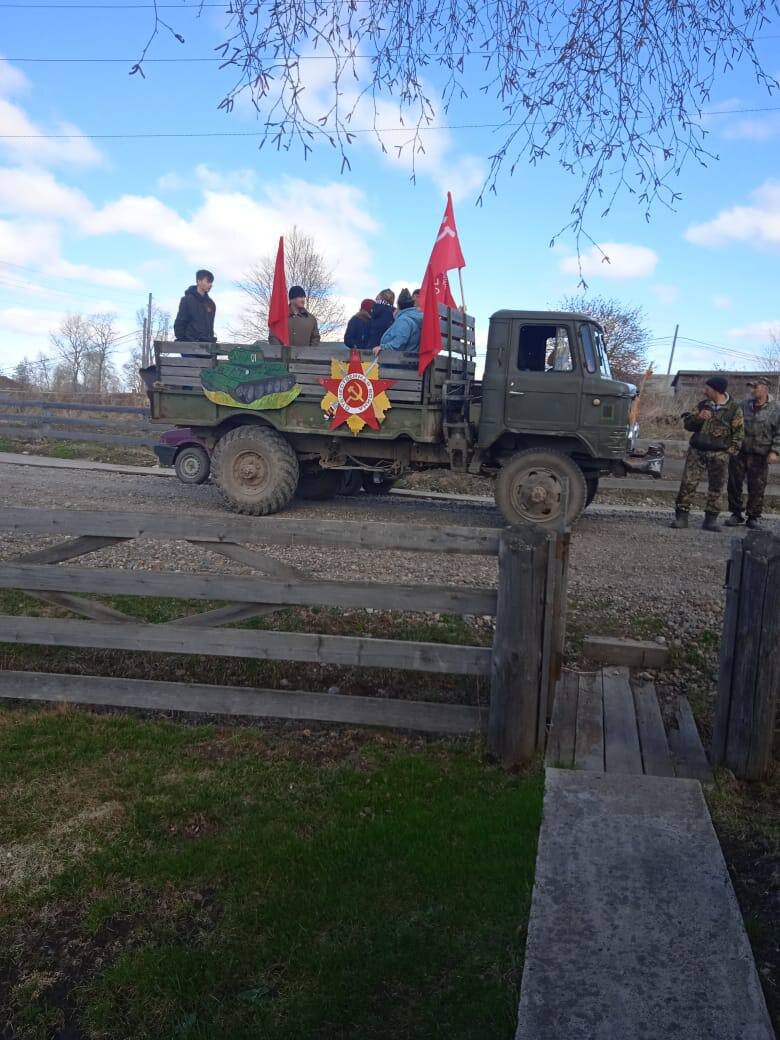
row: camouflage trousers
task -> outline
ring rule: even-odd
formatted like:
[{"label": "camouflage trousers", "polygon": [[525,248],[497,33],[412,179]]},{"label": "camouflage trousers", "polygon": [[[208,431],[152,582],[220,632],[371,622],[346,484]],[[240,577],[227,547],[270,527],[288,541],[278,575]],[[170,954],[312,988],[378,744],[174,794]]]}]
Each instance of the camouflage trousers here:
[{"label": "camouflage trousers", "polygon": [[730,513],[741,514],[743,510],[743,486],[747,478],[747,517],[760,518],[762,514],[764,497],[768,478],[768,457],[764,455],[740,452],[730,459],[728,479],[728,501]]},{"label": "camouflage trousers", "polygon": [[679,510],[689,511],[699,483],[704,479],[708,479],[708,491],[705,508],[707,512],[716,513],[720,512],[723,506],[723,493],[726,483],[729,465],[729,457],[727,452],[705,452],[689,447],[675,507]]}]

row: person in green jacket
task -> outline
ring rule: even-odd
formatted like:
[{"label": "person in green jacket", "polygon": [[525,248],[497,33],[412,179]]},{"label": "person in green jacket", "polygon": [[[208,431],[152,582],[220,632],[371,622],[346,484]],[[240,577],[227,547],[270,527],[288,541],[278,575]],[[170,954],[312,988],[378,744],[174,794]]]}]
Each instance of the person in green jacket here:
[{"label": "person in green jacket", "polygon": [[728,380],[723,375],[715,375],[706,381],[704,388],[705,397],[693,412],[687,412],[682,415],[684,428],[692,433],[680,486],[675,505],[675,518],[669,526],[678,529],[687,528],[691,503],[700,481],[706,478],[708,482],[708,491],[705,508],[704,530],[714,532],[722,530],[716,521],[723,504],[723,493],[726,483],[730,458],[737,455],[741,447],[744,435],[744,421],[741,406],[727,394]]},{"label": "person in green jacket", "polygon": [[[731,457],[729,464],[728,489],[728,502],[731,515],[725,522],[726,526],[733,527],[745,523],[748,528],[759,528],[763,507],[769,465],[777,463],[780,456],[780,403],[772,399],[769,393],[770,383],[767,377],[759,377],[754,381],[746,383],[752,395],[741,403],[745,427],[745,436],[739,453]],[[743,488],[747,478],[747,520],[743,514]]]}]

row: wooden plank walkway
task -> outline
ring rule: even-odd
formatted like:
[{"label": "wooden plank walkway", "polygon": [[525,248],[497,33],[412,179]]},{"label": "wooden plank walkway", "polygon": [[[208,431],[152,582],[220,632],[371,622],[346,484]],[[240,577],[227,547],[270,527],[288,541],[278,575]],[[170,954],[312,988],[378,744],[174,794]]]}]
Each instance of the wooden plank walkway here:
[{"label": "wooden plank walkway", "polygon": [[668,733],[663,721],[654,685],[648,682],[632,682],[627,668],[609,667],[594,673],[565,672],[557,686],[545,761],[546,766],[595,772],[687,778],[711,784],[713,777],[687,698],[679,696],[668,725]]}]

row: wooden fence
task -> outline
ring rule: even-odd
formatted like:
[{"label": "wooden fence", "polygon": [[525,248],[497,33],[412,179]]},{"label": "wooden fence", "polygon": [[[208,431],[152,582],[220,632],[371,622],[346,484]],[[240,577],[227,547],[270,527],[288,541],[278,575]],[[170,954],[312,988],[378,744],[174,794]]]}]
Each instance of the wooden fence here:
[{"label": "wooden fence", "polygon": [[[0,671],[0,696],[16,698],[388,726],[443,733],[488,733],[489,750],[507,766],[521,764],[544,745],[552,690],[561,670],[565,620],[568,533],[547,534],[533,526],[503,530],[420,525],[254,518],[7,509],[0,511],[0,529],[19,534],[64,537],[62,542],[0,563],[0,589],[14,589],[79,615],[79,619],[0,615],[0,643],[118,649],[173,654],[195,654],[490,676],[489,707],[305,692],[294,692],[91,676]],[[493,648],[376,638],[221,627],[292,605],[338,607],[495,616]],[[315,578],[272,556],[267,548],[308,545],[348,548],[357,553],[368,550],[498,557],[498,587],[403,585],[379,581],[355,582]],[[136,538],[183,540],[254,569],[252,576],[72,566],[58,564]],[[144,623],[96,600],[88,594],[230,601],[227,605],[164,623]]]},{"label": "wooden fence", "polygon": [[[148,406],[56,401],[46,399],[26,400],[5,394],[0,396],[0,434],[12,438],[62,440],[141,447],[153,446],[159,439],[159,434],[151,427]],[[117,419],[120,415],[122,432],[118,432]]]},{"label": "wooden fence", "polygon": [[721,644],[719,681],[712,749],[712,763],[727,765],[739,779],[757,780],[766,778],[772,764],[780,685],[780,538],[766,531],[748,532],[745,539],[733,539],[726,584],[726,602],[723,633]]}]

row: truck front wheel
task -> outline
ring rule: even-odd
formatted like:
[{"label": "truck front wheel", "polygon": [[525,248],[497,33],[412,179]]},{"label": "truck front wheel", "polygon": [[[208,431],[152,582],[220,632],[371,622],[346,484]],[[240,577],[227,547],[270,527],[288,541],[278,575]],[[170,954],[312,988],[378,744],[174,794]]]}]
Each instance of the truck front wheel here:
[{"label": "truck front wheel", "polygon": [[218,441],[212,456],[212,477],[224,499],[235,512],[254,515],[266,515],[278,512],[287,505],[295,493],[299,476],[298,460],[291,446],[281,434],[267,427],[246,425],[231,430]]},{"label": "truck front wheel", "polygon": [[544,526],[555,526],[561,521],[563,478],[568,479],[568,505],[565,518],[570,525],[578,518],[584,508],[587,492],[584,474],[578,465],[566,455],[553,450],[530,449],[518,452],[509,459],[499,472],[495,492],[496,503],[505,520],[511,525],[533,523]]}]

